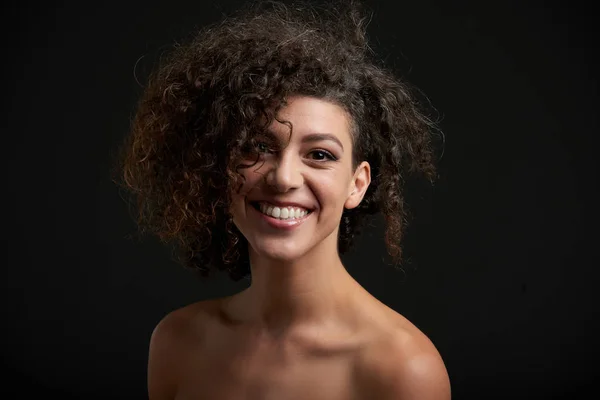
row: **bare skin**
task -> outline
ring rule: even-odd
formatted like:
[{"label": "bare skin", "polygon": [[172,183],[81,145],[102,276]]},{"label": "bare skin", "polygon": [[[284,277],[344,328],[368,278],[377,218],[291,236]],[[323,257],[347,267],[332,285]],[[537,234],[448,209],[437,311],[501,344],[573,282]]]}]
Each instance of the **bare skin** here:
[{"label": "bare skin", "polygon": [[[376,299],[357,283],[352,295],[356,302],[349,306],[346,324],[317,327],[275,337],[263,328],[237,321],[230,305],[243,296],[243,292],[232,296],[195,303],[171,313],[161,322],[163,334],[159,335],[168,349],[169,357],[159,357],[175,379],[167,396],[149,399],[201,400],[206,399],[267,400],[271,399],[352,400],[372,399],[380,388],[377,375],[380,367],[388,360],[413,356],[418,353],[431,355],[441,360],[439,353],[427,337],[407,319]],[[163,379],[170,375],[160,374]]]}]

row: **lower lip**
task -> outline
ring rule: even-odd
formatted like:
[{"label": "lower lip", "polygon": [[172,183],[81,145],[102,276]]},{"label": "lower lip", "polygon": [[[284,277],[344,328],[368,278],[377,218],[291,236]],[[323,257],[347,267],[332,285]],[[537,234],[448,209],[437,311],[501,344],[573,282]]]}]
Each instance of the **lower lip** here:
[{"label": "lower lip", "polygon": [[256,209],[252,204],[247,205],[256,213],[260,216],[262,220],[272,227],[282,230],[292,230],[298,227],[302,224],[313,214],[314,210],[304,216],[300,218],[295,218],[291,220],[283,220],[271,217],[263,213]]}]

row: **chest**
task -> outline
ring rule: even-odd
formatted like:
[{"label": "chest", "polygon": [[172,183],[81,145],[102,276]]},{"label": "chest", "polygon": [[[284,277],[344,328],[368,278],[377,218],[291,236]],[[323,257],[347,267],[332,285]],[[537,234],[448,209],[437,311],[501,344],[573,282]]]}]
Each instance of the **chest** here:
[{"label": "chest", "polygon": [[180,383],[176,399],[183,400],[221,399],[226,400],[307,400],[343,400],[358,399],[355,375],[353,352],[301,351],[290,348],[272,347],[255,343],[229,342],[227,347],[215,341],[195,354],[186,365],[186,376]]},{"label": "chest", "polygon": [[308,364],[292,368],[282,368],[276,371],[272,367],[257,364],[250,375],[243,377],[237,374],[232,374],[228,369],[216,368],[211,370],[205,369],[202,375],[196,375],[193,379],[189,379],[180,384],[176,399],[181,400],[193,399],[198,400],[204,399],[241,400],[304,400],[308,399],[315,400],[333,400],[352,399],[355,389],[347,367],[339,365],[312,365]]}]

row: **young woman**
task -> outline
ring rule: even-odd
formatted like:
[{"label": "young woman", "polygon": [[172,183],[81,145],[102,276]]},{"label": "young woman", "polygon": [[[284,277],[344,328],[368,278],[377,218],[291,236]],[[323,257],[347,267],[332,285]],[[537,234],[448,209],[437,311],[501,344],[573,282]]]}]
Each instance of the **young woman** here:
[{"label": "young woman", "polygon": [[205,276],[217,269],[226,270],[233,280],[251,276],[251,286],[235,295],[191,304],[164,317],[152,333],[149,355],[148,386],[150,399],[329,399],[390,399],[449,400],[450,384],[443,361],[431,341],[408,320],[373,297],[349,275],[339,256],[350,247],[364,215],[381,212],[386,219],[386,242],[392,256],[399,260],[404,208],[402,185],[408,174],[419,173],[432,180],[435,172],[432,162],[431,139],[435,126],[420,110],[407,85],[373,61],[366,39],[365,19],[356,4],[347,3],[340,12],[334,7],[320,13],[309,7],[271,2],[257,5],[204,30],[187,43],[177,47],[150,78],[134,118],[131,134],[123,147],[122,182],[137,195],[140,225],[167,241],[176,238],[181,262]]}]

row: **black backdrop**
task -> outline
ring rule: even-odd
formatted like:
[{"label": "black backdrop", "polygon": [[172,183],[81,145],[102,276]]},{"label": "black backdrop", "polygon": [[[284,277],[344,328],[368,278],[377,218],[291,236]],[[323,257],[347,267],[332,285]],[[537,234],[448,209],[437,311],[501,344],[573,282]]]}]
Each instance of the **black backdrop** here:
[{"label": "black backdrop", "polygon": [[[401,272],[385,264],[381,222],[361,238],[345,261],[352,274],[377,297],[413,321],[433,340],[446,362],[455,399],[577,399],[598,375],[596,269],[597,166],[598,90],[591,7],[578,3],[563,4],[508,1],[476,2],[400,1],[369,1],[375,14],[369,29],[374,48],[395,69],[424,91],[443,117],[442,125],[447,141],[436,188],[410,194],[413,218],[405,244],[410,263]],[[61,398],[145,398],[147,350],[152,329],[165,313],[188,303],[241,290],[248,282],[230,283],[221,276],[202,283],[171,261],[170,252],[155,239],[134,240],[135,224],[109,175],[112,152],[126,133],[140,87],[133,77],[134,64],[141,78],[150,70],[152,63],[174,40],[236,8],[240,1],[148,1],[140,2],[86,2],[3,3],[2,145],[4,222],[2,231],[3,365],[1,392],[27,397],[31,395],[57,395]]]}]

